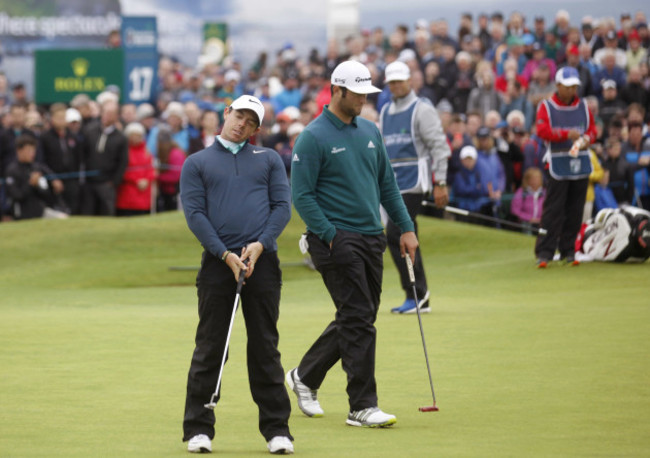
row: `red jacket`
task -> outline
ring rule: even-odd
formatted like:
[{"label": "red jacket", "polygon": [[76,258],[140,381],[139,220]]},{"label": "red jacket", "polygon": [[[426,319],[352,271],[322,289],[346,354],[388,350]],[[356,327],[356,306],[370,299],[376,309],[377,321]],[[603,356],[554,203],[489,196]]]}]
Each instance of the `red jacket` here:
[{"label": "red jacket", "polygon": [[[501,75],[495,79],[495,90],[500,93],[505,94],[507,91],[508,81],[505,76],[506,75]],[[521,75],[517,74],[516,79],[520,84],[522,90],[527,90],[529,85],[528,80]]]},{"label": "red jacket", "polygon": [[[568,140],[568,136],[569,130],[560,128],[552,129],[550,123],[549,114],[548,114],[545,103],[540,103],[537,113],[536,120],[536,132],[539,137],[548,142],[559,142]],[[594,117],[589,109],[589,126],[584,134],[589,136],[591,144],[597,140],[597,130],[594,121]],[[573,106],[578,104],[579,100],[577,97],[572,100],[570,104],[566,104],[560,101],[556,94],[554,94],[551,99],[558,105],[563,106]]]},{"label": "red jacket", "polygon": [[[116,208],[123,210],[150,210],[151,206],[151,184],[155,177],[155,173],[153,165],[153,159],[147,150],[145,142],[135,145],[129,145],[129,159],[127,168],[117,192]],[[148,186],[143,190],[139,189],[137,182],[142,179],[148,180]]]}]

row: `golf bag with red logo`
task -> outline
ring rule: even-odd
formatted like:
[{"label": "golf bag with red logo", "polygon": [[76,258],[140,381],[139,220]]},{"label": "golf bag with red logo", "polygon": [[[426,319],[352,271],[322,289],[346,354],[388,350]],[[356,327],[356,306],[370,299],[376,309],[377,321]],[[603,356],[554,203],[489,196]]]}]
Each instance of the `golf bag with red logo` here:
[{"label": "golf bag with red logo", "polygon": [[650,212],[631,206],[624,206],[618,209],[603,209],[599,211],[596,217],[584,223],[576,241],[576,256],[582,262],[587,261],[642,262],[650,257]]}]

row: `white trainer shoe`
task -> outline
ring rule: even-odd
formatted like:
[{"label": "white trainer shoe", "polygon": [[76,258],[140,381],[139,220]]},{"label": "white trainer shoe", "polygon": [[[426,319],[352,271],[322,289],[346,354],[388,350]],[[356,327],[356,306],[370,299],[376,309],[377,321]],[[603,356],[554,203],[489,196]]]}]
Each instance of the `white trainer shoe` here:
[{"label": "white trainer shoe", "polygon": [[393,425],[397,421],[395,416],[390,414],[386,414],[377,407],[371,407],[358,411],[350,412],[346,421],[347,424],[352,426],[367,427],[387,427]]},{"label": "white trainer shoe", "polygon": [[310,417],[322,417],[324,412],[317,399],[317,390],[312,390],[303,383],[301,382],[297,372],[297,368],[295,368],[286,373],[286,379],[287,383],[291,389],[297,396],[298,405],[301,411],[306,415]]},{"label": "white trainer shoe", "polygon": [[293,444],[289,438],[285,436],[274,436],[267,444],[268,449],[271,454],[294,454],[294,449]]},{"label": "white trainer shoe", "polygon": [[211,440],[207,435],[203,434],[193,436],[188,443],[188,452],[195,453],[212,453]]}]

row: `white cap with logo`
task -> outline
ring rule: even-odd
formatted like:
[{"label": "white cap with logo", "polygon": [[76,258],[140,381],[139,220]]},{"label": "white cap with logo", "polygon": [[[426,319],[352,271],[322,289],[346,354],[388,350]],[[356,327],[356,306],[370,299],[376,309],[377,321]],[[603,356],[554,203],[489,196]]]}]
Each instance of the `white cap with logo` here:
[{"label": "white cap with logo", "polygon": [[344,87],[353,92],[359,94],[368,94],[381,92],[381,90],[373,86],[370,72],[366,66],[359,62],[355,61],[346,61],[339,64],[334,70],[331,76],[331,85]]},{"label": "white cap with logo", "polygon": [[235,110],[249,110],[253,111],[256,115],[258,119],[260,125],[261,125],[264,117],[265,111],[264,107],[260,100],[254,96],[248,95],[242,95],[231,104],[231,108]]},{"label": "white cap with logo", "polygon": [[386,67],[385,72],[385,82],[387,83],[393,81],[405,81],[410,79],[410,70],[408,66],[404,62],[398,61],[394,61]]}]

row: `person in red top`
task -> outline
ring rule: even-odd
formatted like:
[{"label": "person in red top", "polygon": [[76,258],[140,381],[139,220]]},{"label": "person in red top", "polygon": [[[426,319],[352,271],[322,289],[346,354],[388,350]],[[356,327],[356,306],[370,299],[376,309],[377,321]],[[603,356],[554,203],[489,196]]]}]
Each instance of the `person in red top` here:
[{"label": "person in red top", "polygon": [[519,82],[523,90],[528,90],[528,80],[518,73],[518,64],[516,60],[511,57],[504,62],[504,69],[503,74],[496,78],[495,83],[495,87],[496,91],[502,94],[506,94],[508,87],[508,83],[515,80]]},{"label": "person in red top", "polygon": [[587,147],[597,139],[597,133],[593,116],[584,100],[578,97],[578,88],[581,83],[577,70],[572,67],[564,67],[556,73],[556,93],[550,98],[540,103],[537,113],[536,124],[537,135],[545,141],[548,149],[545,158],[545,166],[547,177],[547,194],[544,202],[541,225],[547,234],[538,236],[535,247],[535,253],[538,259],[538,267],[545,268],[554,257],[555,251],[559,249],[560,257],[572,265],[576,265],[574,242],[580,228],[588,184],[588,178],[592,168]]},{"label": "person in red top", "polygon": [[145,135],[145,128],[139,123],[134,122],[127,125],[124,132],[128,139],[129,151],[128,165],[118,189],[116,201],[116,216],[130,216],[146,214],[151,210],[151,188],[155,175],[152,155],[146,150]]}]

